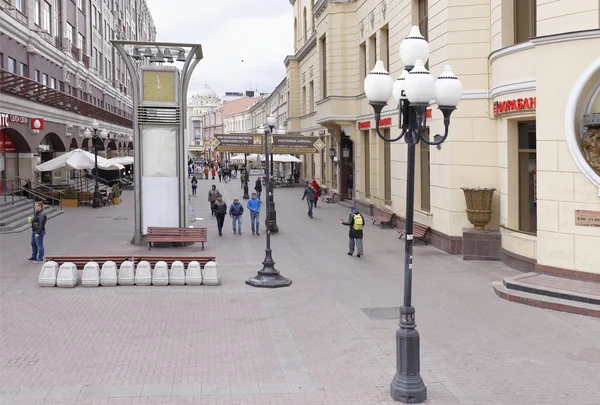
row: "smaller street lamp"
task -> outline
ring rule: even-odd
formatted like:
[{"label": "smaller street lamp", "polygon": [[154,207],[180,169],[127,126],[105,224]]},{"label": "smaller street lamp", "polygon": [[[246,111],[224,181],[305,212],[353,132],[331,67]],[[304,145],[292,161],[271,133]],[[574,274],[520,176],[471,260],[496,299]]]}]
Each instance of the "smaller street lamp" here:
[{"label": "smaller street lamp", "polygon": [[98,142],[107,138],[109,133],[103,129],[98,135],[99,124],[95,118],[91,125],[94,132],[92,133],[87,127],[84,133],[85,138],[89,139],[91,138],[94,144],[95,168],[95,181],[93,201],[93,207],[97,208],[101,206],[101,198],[99,189],[98,178]]},{"label": "smaller street lamp", "polygon": [[[270,241],[271,227],[269,226],[271,222],[271,210],[267,208],[266,217],[266,241],[265,258],[263,262],[263,268],[259,270],[257,275],[248,279],[246,284],[256,287],[272,288],[285,287],[292,285],[292,280],[282,276],[279,271],[275,269],[275,263],[272,258],[272,251],[270,245]],[[276,124],[276,118],[272,115],[267,116],[267,123],[268,129],[264,128],[265,175],[266,179],[265,183],[270,200],[273,188],[270,177],[269,166],[270,161],[269,156],[268,140]]]},{"label": "smaller street lamp", "polygon": [[329,150],[329,155],[332,160],[336,157],[336,148],[332,147]]},{"label": "smaller street lamp", "polygon": [[[365,79],[364,86],[365,94],[374,111],[377,135],[386,142],[394,142],[404,138],[408,146],[407,162],[406,225],[404,268],[404,292],[403,303],[400,309],[400,319],[399,328],[396,334],[396,373],[390,385],[390,393],[393,399],[405,403],[423,403],[427,398],[427,389],[420,374],[420,340],[415,321],[415,310],[412,306],[412,274],[414,210],[415,146],[420,142],[436,146],[445,141],[448,135],[450,116],[462,98],[462,84],[453,73],[450,65],[446,65],[439,77],[435,80],[425,67],[429,54],[429,45],[421,34],[417,26],[413,26],[409,34],[400,44],[400,56],[405,68],[398,79],[394,81],[386,70],[382,61],[377,61],[374,68]],[[379,126],[382,110],[392,96],[399,106],[399,126],[402,132],[397,137],[389,139],[382,135]],[[444,135],[434,137],[432,142],[422,133],[426,126],[426,115],[427,109],[432,101],[436,103],[444,118]]]}]

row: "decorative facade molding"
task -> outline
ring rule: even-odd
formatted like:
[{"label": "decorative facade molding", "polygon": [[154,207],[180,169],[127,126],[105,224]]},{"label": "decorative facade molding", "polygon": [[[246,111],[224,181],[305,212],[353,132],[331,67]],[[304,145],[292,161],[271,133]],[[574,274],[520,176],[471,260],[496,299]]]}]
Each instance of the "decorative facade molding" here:
[{"label": "decorative facade molding", "polygon": [[319,0],[314,6],[313,10],[313,14],[315,18],[317,18],[324,12],[327,7],[328,0]]},{"label": "decorative facade molding", "polygon": [[310,50],[316,46],[316,31],[313,31],[312,35],[309,38],[302,46],[297,52],[295,56],[298,61],[300,61],[308,54]]},{"label": "decorative facade molding", "polygon": [[374,29],[375,16],[374,11],[371,11],[369,18],[371,26],[371,29]]},{"label": "decorative facade molding", "polygon": [[380,8],[382,15],[384,21],[386,18],[387,5],[385,0],[381,3]]},{"label": "decorative facade molding", "polygon": [[360,22],[359,28],[360,30],[361,38],[364,37],[364,20]]},{"label": "decorative facade molding", "polygon": [[502,84],[494,87],[489,91],[489,98],[494,98],[506,94],[518,92],[536,90],[536,79],[521,81]]}]

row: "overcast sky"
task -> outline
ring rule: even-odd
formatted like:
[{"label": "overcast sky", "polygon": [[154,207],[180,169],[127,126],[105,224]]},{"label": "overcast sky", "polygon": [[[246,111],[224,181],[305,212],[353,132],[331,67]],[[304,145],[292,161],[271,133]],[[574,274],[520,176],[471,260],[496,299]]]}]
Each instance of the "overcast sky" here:
[{"label": "overcast sky", "polygon": [[195,70],[189,88],[188,97],[204,87],[205,82],[220,95],[227,91],[244,91],[249,89],[270,92],[285,78],[285,67],[283,62],[286,56],[293,53],[293,16],[292,7],[288,0],[146,0],[151,11],[157,30],[157,41],[171,42],[198,43],[202,45],[204,57]]}]

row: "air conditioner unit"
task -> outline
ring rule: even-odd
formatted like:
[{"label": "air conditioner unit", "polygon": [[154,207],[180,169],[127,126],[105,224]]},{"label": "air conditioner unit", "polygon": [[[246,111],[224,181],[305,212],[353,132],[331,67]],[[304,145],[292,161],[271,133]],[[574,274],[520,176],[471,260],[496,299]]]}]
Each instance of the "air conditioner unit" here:
[{"label": "air conditioner unit", "polygon": [[64,37],[62,41],[62,50],[65,52],[70,52],[71,50],[71,42],[69,38],[68,37]]}]

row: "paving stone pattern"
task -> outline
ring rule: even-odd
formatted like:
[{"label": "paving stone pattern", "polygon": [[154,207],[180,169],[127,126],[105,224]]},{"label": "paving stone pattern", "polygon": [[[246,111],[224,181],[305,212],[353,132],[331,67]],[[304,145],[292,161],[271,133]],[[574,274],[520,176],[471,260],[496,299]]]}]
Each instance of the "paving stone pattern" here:
[{"label": "paving stone pattern", "polygon": [[[37,287],[40,266],[25,262],[30,252],[28,232],[0,236],[0,403],[24,404],[357,404],[391,404],[388,387],[395,370],[395,334],[397,321],[387,316],[368,316],[373,309],[399,306],[402,296],[403,246],[394,230],[365,225],[365,257],[347,257],[347,229],[338,223],[349,211],[338,204],[320,204],[313,219],[308,218],[301,188],[276,189],[277,215],[280,233],[271,238],[276,267],[293,280],[291,288],[275,290],[254,289],[243,282],[260,268],[264,255],[264,237],[251,237],[248,213],[244,218],[244,235],[233,235],[228,217],[223,238],[216,234],[216,221],[210,216],[206,194],[212,181],[200,180],[195,213],[210,232],[204,253],[217,256],[222,276],[221,286],[111,287],[63,289]],[[502,300],[494,295],[491,282],[519,273],[495,262],[465,262],[428,246],[417,245],[414,255],[414,298],[421,341],[422,374],[429,390],[429,404],[597,404],[600,392],[600,323],[596,319],[522,306]],[[132,192],[124,191],[122,204],[95,210],[89,207],[67,208],[65,214],[48,221],[47,254],[147,253],[147,249],[129,245],[133,221]],[[227,203],[242,196],[239,180],[229,184],[217,183]],[[202,254],[200,245],[184,248],[155,248],[151,254]]]}]

